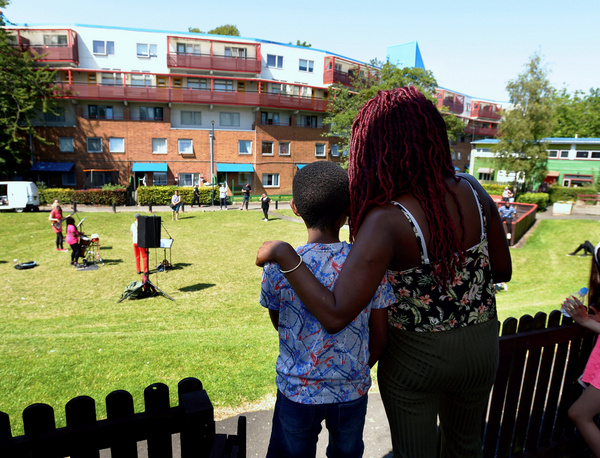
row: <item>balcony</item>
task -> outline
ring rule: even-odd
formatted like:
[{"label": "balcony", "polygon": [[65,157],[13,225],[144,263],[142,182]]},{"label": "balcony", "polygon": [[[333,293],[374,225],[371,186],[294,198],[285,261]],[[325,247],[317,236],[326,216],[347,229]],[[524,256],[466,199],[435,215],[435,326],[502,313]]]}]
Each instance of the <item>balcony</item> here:
[{"label": "balcony", "polygon": [[471,115],[472,117],[488,119],[496,120],[500,120],[501,116],[502,106],[499,104],[495,104],[478,101],[472,102]]},{"label": "balcony", "polygon": [[498,131],[498,124],[477,125],[473,126],[474,125],[470,124],[465,127],[465,135],[476,135],[480,136],[493,137],[497,135]]},{"label": "balcony", "polygon": [[105,85],[79,83],[57,83],[65,91],[71,92],[63,98],[103,100],[114,100],[140,102],[178,103],[211,104],[270,107],[284,109],[322,112],[326,110],[327,101],[323,99],[267,93],[205,90],[186,88],[176,88],[149,86]]},{"label": "balcony", "polygon": [[437,99],[437,105],[439,109],[443,106],[448,108],[450,112],[457,114],[461,114],[464,110],[464,96],[447,91],[442,90],[438,90],[436,97]]},{"label": "balcony", "polygon": [[169,53],[167,57],[167,66],[171,68],[199,69],[232,72],[250,73],[259,74],[261,71],[261,63],[260,59],[245,57],[223,56],[192,54]]},{"label": "balcony", "polygon": [[79,61],[77,41],[77,33],[69,29],[6,29],[14,39],[13,44],[18,47],[23,51],[28,51],[40,62],[49,65],[70,65],[75,67],[79,65]]},{"label": "balcony", "polygon": [[378,79],[378,71],[373,68],[333,56],[326,56],[325,60],[323,78],[323,84],[341,84],[346,86],[353,87],[354,80],[359,74],[366,79]]}]

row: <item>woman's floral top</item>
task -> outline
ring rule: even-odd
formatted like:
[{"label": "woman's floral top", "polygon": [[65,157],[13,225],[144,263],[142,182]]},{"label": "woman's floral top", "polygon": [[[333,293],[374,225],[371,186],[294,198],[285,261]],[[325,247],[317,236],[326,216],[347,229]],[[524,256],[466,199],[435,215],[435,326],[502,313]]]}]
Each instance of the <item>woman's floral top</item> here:
[{"label": "woman's floral top", "polygon": [[482,233],[480,242],[465,253],[465,264],[457,266],[451,284],[440,286],[433,275],[438,263],[430,263],[421,230],[413,216],[399,203],[391,202],[402,210],[412,225],[421,253],[421,266],[403,271],[388,271],[388,279],[395,292],[396,301],[389,309],[388,324],[396,329],[423,332],[445,331],[452,329],[485,322],[496,316],[495,289],[489,259],[486,222],[482,206],[477,193],[473,190],[479,204]]}]

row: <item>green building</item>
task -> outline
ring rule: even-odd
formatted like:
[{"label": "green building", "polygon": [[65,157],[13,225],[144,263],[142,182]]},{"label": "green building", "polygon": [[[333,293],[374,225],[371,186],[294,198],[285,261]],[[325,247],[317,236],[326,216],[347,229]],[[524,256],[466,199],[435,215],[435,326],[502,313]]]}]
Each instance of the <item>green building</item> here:
[{"label": "green building", "polygon": [[[600,178],[600,138],[549,138],[545,139],[548,146],[548,173],[544,181],[551,185],[558,184],[565,186],[591,186],[596,184]],[[495,164],[495,158],[492,149],[500,140],[494,139],[473,140],[470,158],[470,173],[482,182],[505,183],[511,183],[515,181],[514,172],[508,173],[503,170],[498,170]],[[522,182],[525,178],[521,177],[518,181]]]}]

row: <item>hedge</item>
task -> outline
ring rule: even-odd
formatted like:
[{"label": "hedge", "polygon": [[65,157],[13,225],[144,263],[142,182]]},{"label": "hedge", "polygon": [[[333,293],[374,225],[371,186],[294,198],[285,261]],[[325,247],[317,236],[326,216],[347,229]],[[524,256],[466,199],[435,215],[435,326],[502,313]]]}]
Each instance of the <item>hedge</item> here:
[{"label": "hedge", "polygon": [[[187,205],[191,204],[193,197],[193,187],[158,186],[142,186],[137,189],[137,199],[139,205],[169,205],[175,190],[179,191],[182,202]],[[199,200],[201,205],[211,205],[211,194],[214,188],[206,186],[198,187],[199,193]],[[219,190],[215,186],[215,203],[219,205]],[[228,206],[232,201],[229,195],[227,200]]]},{"label": "hedge", "polygon": [[74,202],[79,204],[92,205],[99,205],[108,206],[114,204],[120,206],[126,205],[127,199],[127,192],[125,188],[108,190],[100,189],[77,190],[66,188],[46,188],[44,189],[39,189],[39,199],[41,205],[50,204],[56,199],[63,205],[69,204]]},{"label": "hedge", "polygon": [[549,190],[550,197],[550,201],[553,203],[559,201],[576,201],[579,194],[591,194],[595,195],[598,194],[596,187],[571,187],[555,186],[551,186]]},{"label": "hedge", "polygon": [[525,193],[519,196],[516,201],[520,203],[526,203],[537,204],[538,208],[538,211],[546,211],[547,207],[550,200],[550,197],[548,193],[536,193],[528,192],[530,193]]}]

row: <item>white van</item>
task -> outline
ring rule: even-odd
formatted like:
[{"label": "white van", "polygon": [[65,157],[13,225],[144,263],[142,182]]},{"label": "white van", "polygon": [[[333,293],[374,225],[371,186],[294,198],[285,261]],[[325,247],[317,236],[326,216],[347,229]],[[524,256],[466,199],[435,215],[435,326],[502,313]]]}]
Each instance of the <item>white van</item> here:
[{"label": "white van", "polygon": [[0,181],[0,210],[14,210],[18,212],[21,212],[25,210],[32,211],[38,211],[40,203],[39,198],[38,189],[35,183],[27,181]]}]

